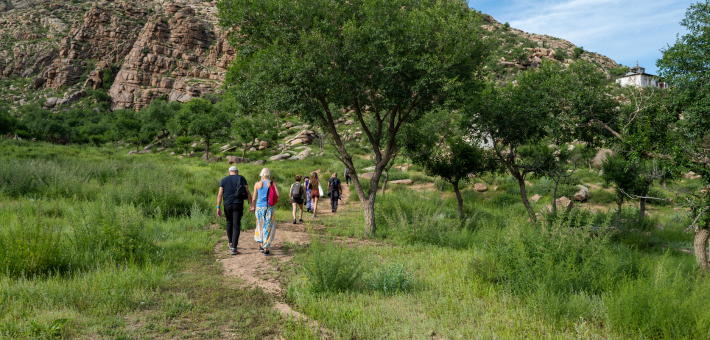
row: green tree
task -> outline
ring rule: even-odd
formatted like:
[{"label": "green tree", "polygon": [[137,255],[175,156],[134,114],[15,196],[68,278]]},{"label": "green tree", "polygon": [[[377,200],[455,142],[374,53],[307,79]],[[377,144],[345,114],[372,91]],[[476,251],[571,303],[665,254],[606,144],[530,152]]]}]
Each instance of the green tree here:
[{"label": "green tree", "polygon": [[156,99],[149,105],[140,110],[140,119],[142,123],[142,132],[151,138],[158,135],[163,136],[167,136],[169,131],[168,126],[168,122],[172,119],[176,112],[181,109],[180,104],[176,102],[169,103],[163,100]]},{"label": "green tree", "polygon": [[575,47],[573,50],[574,59],[579,59],[581,55],[585,52],[583,47],[579,46],[581,47]]},{"label": "green tree", "polygon": [[140,121],[136,113],[128,110],[120,110],[116,112],[117,119],[115,124],[118,133],[121,137],[126,138],[135,138],[136,151],[139,151],[141,135],[141,130],[142,126]]},{"label": "green tree", "polygon": [[0,109],[0,134],[4,135],[14,133],[18,126],[18,122],[16,118],[4,110]]},{"label": "green tree", "polygon": [[246,151],[259,144],[254,140],[265,141],[272,143],[278,138],[275,120],[272,114],[261,114],[254,113],[250,114],[243,114],[236,119],[232,127],[232,136],[236,137],[238,142],[244,144],[243,149],[242,158],[246,156]]},{"label": "green tree", "polygon": [[[398,154],[402,147],[397,138],[403,127],[420,119],[423,114],[438,106],[457,107],[461,94],[477,90],[488,48],[479,37],[478,14],[468,8],[465,2],[458,0],[424,0],[415,2],[407,0],[317,0],[311,1],[283,0],[221,0],[218,5],[220,24],[226,29],[239,28],[240,34],[230,35],[230,44],[238,49],[238,58],[228,72],[226,84],[240,97],[259,106],[266,112],[293,112],[323,127],[332,137],[338,157],[352,173],[356,190],[364,209],[366,235],[373,235],[376,231],[374,206],[377,189],[383,171]],[[350,106],[373,150],[375,167],[369,192],[365,192],[357,179],[358,175],[351,155],[335,125],[339,110],[334,109]]]},{"label": "green tree", "polygon": [[[675,43],[662,50],[664,56],[657,61],[660,76],[670,84],[666,97],[668,110],[677,118],[673,131],[672,154],[677,163],[689,170],[701,175],[705,185],[710,184],[710,176],[708,140],[710,140],[710,71],[709,65],[710,56],[707,52],[710,46],[710,2],[699,2],[690,6],[680,24],[687,29],[688,33],[678,37]],[[697,264],[710,271],[706,250],[710,236],[710,195],[699,188],[696,192],[683,193],[694,222],[688,227],[696,232],[694,243]]]},{"label": "green tree", "polygon": [[111,67],[108,67],[110,68],[106,68],[103,72],[102,79],[102,84],[104,89],[108,91],[112,85],[115,79],[115,77]]},{"label": "green tree", "polygon": [[205,154],[209,154],[209,148],[211,143],[214,139],[226,136],[231,126],[233,117],[222,110],[215,110],[214,106],[210,101],[199,98],[195,98],[184,105],[179,116],[184,117],[189,117],[189,132],[201,136],[205,141]]}]

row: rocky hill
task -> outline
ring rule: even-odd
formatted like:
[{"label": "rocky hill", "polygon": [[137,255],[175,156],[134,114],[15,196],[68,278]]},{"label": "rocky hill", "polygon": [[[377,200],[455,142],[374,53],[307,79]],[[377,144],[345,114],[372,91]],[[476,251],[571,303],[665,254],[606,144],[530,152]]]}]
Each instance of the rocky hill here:
[{"label": "rocky hill", "polygon": [[[41,92],[40,98],[52,96],[66,97],[85,88],[106,88],[112,99],[112,108],[139,108],[164,95],[173,100],[184,102],[202,94],[215,91],[224,79],[226,68],[234,57],[234,51],[226,41],[227,32],[221,32],[216,25],[216,2],[130,1],[71,1],[15,0],[8,2],[0,1],[0,68],[2,77],[18,80],[22,78],[31,80],[28,85],[18,81],[23,89]],[[21,106],[22,95],[1,93],[2,99]],[[53,105],[51,101],[46,101],[48,107]]]},{"label": "rocky hill", "polygon": [[[111,108],[139,109],[158,97],[165,96],[170,100],[184,102],[207,93],[217,91],[225,76],[227,66],[235,57],[235,53],[226,40],[228,32],[222,32],[216,24],[216,1],[204,2],[193,0],[120,0],[114,1],[0,0],[0,101],[14,110],[24,104],[37,102],[49,108],[78,100],[86,89],[105,89],[111,97]],[[535,67],[544,59],[566,63],[573,62],[576,46],[568,41],[543,35],[531,34],[507,26],[482,13],[481,35],[486,39],[496,39],[496,47],[486,68],[495,76],[504,77],[519,70]],[[595,53],[584,52],[576,56],[594,63],[604,73],[620,66],[613,60]]]}]

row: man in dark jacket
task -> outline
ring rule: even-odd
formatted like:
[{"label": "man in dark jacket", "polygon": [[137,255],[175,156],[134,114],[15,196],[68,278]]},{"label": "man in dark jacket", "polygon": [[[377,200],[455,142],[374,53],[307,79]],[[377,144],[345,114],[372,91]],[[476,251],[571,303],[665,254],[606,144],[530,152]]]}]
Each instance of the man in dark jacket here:
[{"label": "man in dark jacket", "polygon": [[333,213],[337,212],[338,202],[340,198],[342,191],[341,180],[337,177],[337,173],[333,173],[331,177],[328,182],[328,194],[331,200],[331,207]]},{"label": "man in dark jacket", "polygon": [[221,203],[224,198],[224,210],[227,221],[227,234],[229,242],[229,247],[232,255],[240,254],[237,248],[239,239],[241,226],[241,220],[243,215],[244,207],[243,203],[245,198],[251,206],[252,196],[249,190],[246,179],[238,174],[238,170],[236,166],[229,167],[229,175],[221,180],[218,196],[217,209],[217,216],[222,217]]}]

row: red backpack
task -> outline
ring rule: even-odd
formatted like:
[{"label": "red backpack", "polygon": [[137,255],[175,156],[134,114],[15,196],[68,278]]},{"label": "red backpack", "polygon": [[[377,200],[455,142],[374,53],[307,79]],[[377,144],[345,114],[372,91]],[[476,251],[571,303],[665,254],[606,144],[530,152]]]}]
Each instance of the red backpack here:
[{"label": "red backpack", "polygon": [[267,205],[271,207],[276,205],[278,201],[278,197],[276,191],[275,184],[272,180],[267,190]]}]

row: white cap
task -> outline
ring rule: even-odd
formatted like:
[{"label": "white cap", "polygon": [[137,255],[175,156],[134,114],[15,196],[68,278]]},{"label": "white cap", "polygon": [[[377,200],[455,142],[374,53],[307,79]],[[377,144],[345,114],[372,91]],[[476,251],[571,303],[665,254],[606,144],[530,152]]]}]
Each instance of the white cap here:
[{"label": "white cap", "polygon": [[228,171],[231,172],[238,172],[238,168],[235,166],[231,166]]}]

